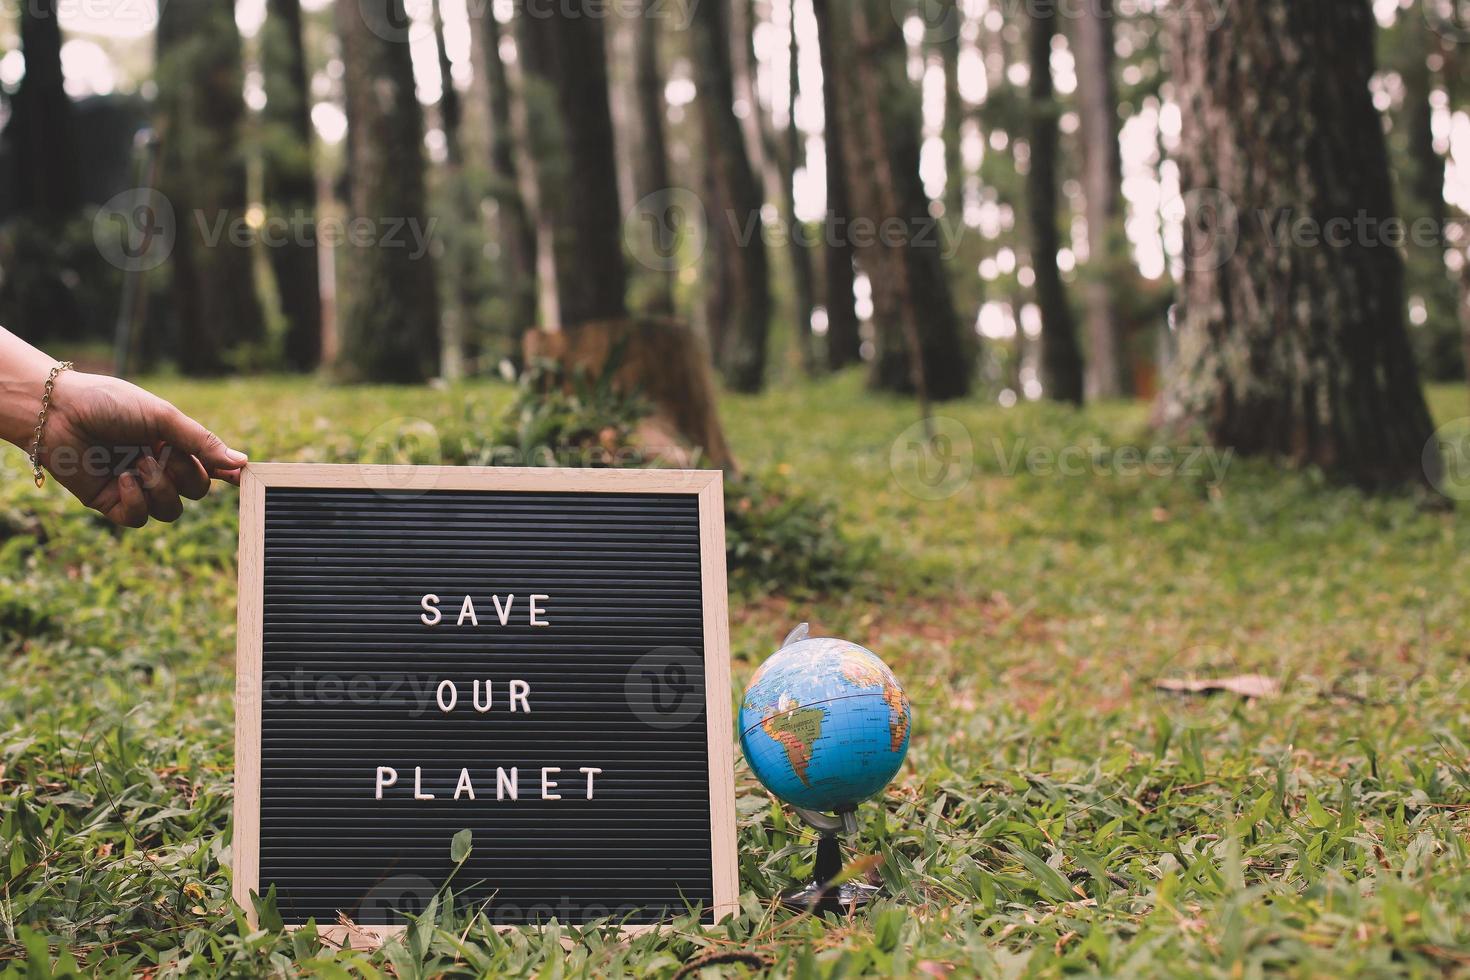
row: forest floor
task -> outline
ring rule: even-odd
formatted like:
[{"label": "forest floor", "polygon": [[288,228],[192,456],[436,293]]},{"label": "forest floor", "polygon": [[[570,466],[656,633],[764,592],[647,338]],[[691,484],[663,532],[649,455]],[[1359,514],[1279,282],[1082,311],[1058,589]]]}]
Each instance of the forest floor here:
[{"label": "forest floor", "polygon": [[[852,376],[724,401],[732,442],[743,463],[835,500],[850,535],[876,540],[866,581],[844,596],[732,596],[733,648],[737,686],[798,619],[873,648],[895,668],[917,712],[907,765],[882,800],[865,805],[848,855],[880,854],[889,900],[847,923],[774,911],[770,896],[809,872],[812,844],[737,762],[743,911],[716,929],[684,921],[627,942],[595,929],[494,932],[442,910],[378,953],[334,953],[306,932],[250,931],[229,904],[236,493],[220,489],[175,525],[118,534],[49,487],[35,491],[16,452],[5,454],[0,523],[0,975],[47,977],[48,971],[345,975],[351,973],[668,974],[710,952],[750,953],[782,975],[1255,975],[1272,969],[1313,976],[1470,973],[1470,503],[1453,514],[1329,485],[1315,475],[1151,445],[1144,407],[943,406],[955,456],[918,472],[911,463],[913,405],[868,397]],[[451,391],[322,388],[270,379],[209,385],[160,380],[157,387],[259,460],[352,460],[363,437],[394,416],[474,428],[498,414],[511,389],[492,384]],[[1164,693],[1159,681],[1268,677],[1276,694],[1252,700]],[[1432,393],[1441,422],[1470,413],[1462,387]],[[744,969],[726,964],[702,971],[712,978]]]}]

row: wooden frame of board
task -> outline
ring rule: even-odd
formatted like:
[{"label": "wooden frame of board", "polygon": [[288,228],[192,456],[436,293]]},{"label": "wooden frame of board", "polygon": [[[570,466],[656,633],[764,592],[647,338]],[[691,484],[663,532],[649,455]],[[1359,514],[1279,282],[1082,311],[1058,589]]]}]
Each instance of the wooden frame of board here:
[{"label": "wooden frame of board", "polygon": [[[234,898],[255,925],[252,893],[259,889],[265,503],[268,488],[367,489],[381,491],[461,491],[688,494],[699,497],[700,534],[714,916],[717,920],[737,910],[739,889],[736,845],[730,667],[722,472],[648,469],[582,469],[251,463],[243,470],[240,494],[239,583],[237,647],[235,782],[232,850]],[[318,924],[323,939],[342,945],[359,945],[404,931],[404,926],[353,926]],[[650,924],[624,927],[629,934],[659,927]]]}]

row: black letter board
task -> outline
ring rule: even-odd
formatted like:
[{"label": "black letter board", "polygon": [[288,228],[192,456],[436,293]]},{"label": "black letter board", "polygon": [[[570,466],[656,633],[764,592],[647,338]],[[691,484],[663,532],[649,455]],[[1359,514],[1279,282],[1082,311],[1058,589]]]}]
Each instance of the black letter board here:
[{"label": "black letter board", "polygon": [[[422,467],[388,473],[354,466],[254,464],[244,474],[241,501],[234,892],[243,907],[273,887],[285,922],[334,926],[342,915],[367,932],[392,932],[446,883],[498,926],[611,919],[631,927],[654,924],[698,905],[709,919],[734,907],[738,890],[734,846],[733,760],[721,477],[709,472]],[[472,831],[472,851],[456,872],[450,844],[461,830]]]}]

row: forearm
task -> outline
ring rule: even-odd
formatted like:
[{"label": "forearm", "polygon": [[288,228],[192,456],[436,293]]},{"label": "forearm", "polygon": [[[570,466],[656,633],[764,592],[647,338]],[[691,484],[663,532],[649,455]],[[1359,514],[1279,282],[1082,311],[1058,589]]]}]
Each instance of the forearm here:
[{"label": "forearm", "polygon": [[56,361],[0,326],[0,437],[29,452],[41,405],[46,380]]}]

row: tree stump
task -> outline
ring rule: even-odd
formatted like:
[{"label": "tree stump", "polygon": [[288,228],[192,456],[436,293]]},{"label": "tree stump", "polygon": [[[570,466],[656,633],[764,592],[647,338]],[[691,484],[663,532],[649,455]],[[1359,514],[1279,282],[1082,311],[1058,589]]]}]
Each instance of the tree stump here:
[{"label": "tree stump", "polygon": [[621,362],[613,379],[618,390],[641,395],[654,406],[654,414],[638,431],[640,448],[667,462],[687,466],[694,457],[689,448],[702,449],[705,463],[733,473],[737,468],[719,420],[715,386],[708,353],[695,333],[679,320],[649,317],[587,322],[562,331],[529,330],[522,339],[525,357],[553,359],[570,371],[580,369],[596,374],[602,372],[612,351],[622,343]]}]

